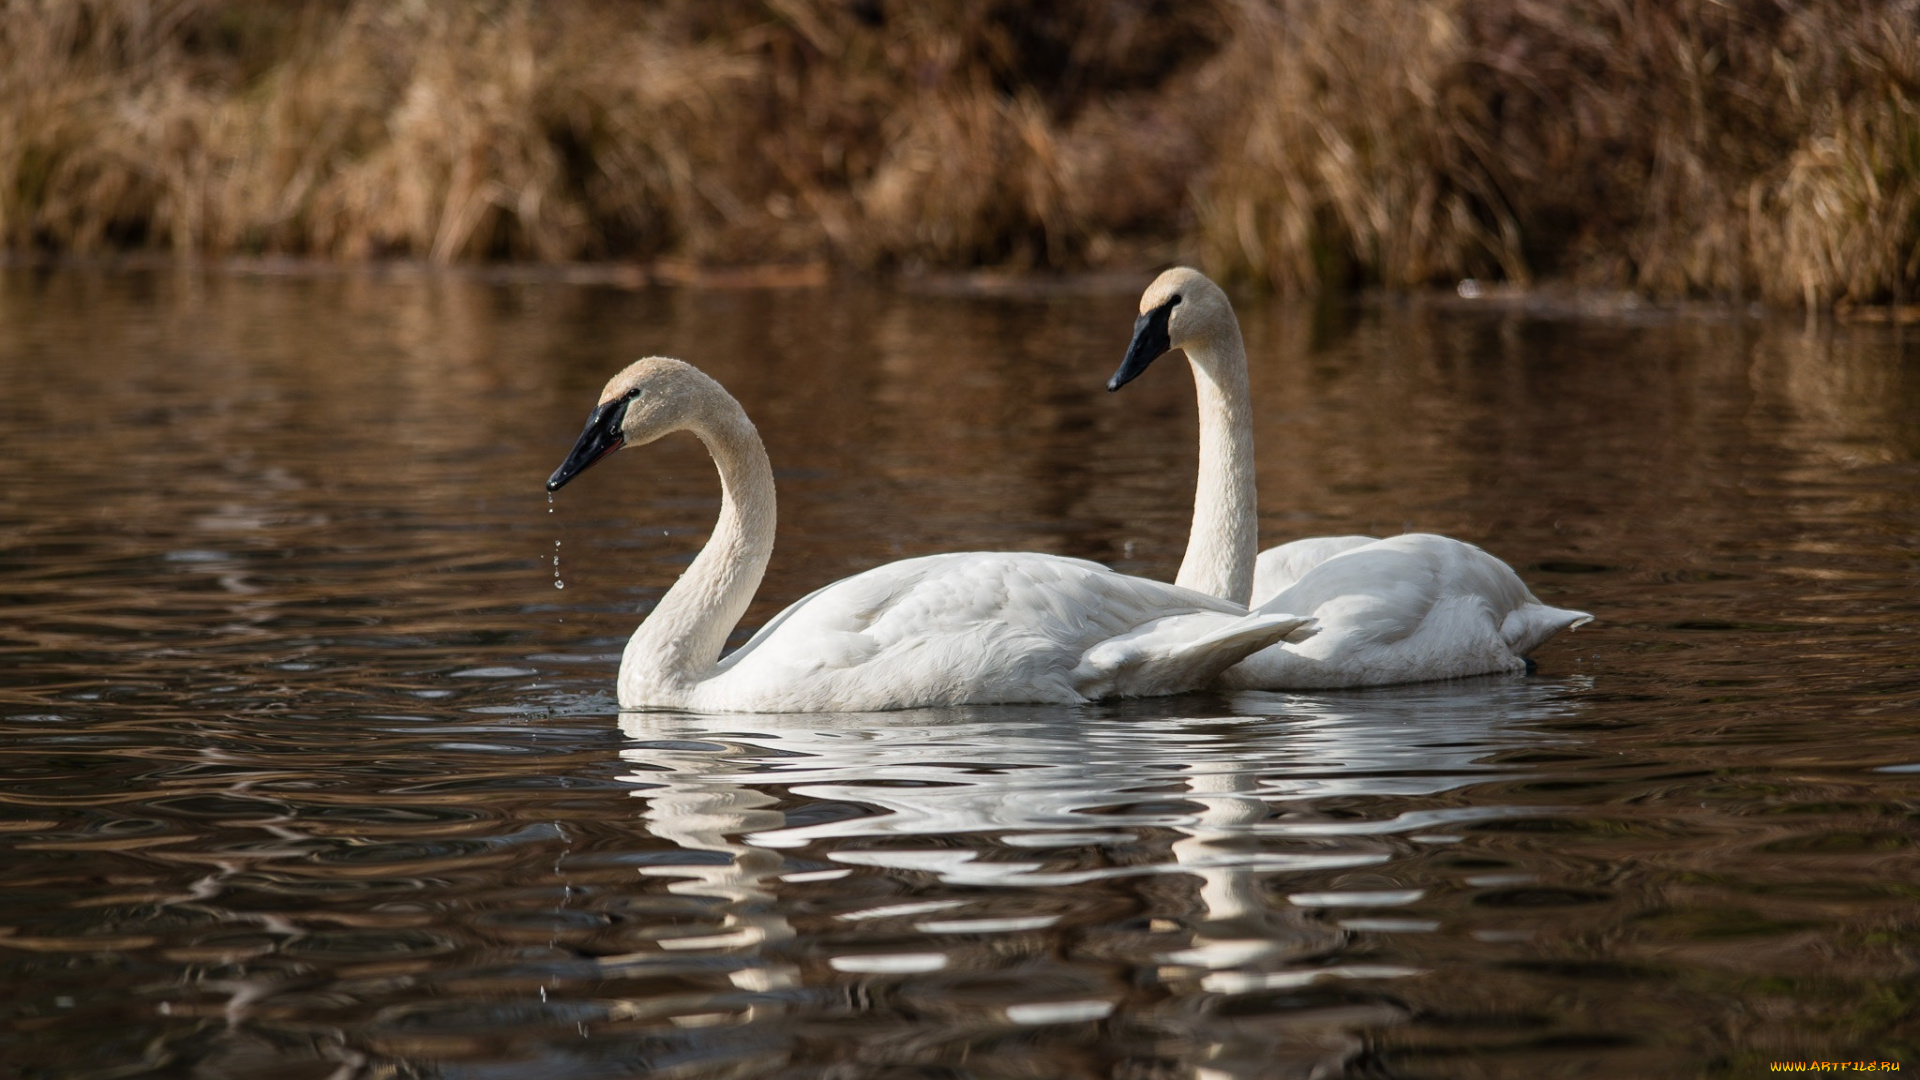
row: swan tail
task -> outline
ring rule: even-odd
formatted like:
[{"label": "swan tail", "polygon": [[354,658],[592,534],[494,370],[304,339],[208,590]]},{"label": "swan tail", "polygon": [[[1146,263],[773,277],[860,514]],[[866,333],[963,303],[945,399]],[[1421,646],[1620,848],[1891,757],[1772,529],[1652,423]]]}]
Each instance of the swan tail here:
[{"label": "swan tail", "polygon": [[1102,642],[1087,651],[1071,676],[1077,690],[1089,699],[1176,694],[1201,687],[1244,658],[1292,635],[1310,631],[1313,621],[1310,617],[1279,613],[1256,613],[1240,616],[1203,612],[1162,618]]},{"label": "swan tail", "polygon": [[1588,613],[1569,609],[1561,609],[1537,603],[1525,603],[1516,608],[1503,620],[1500,630],[1501,637],[1515,655],[1524,657],[1563,631],[1578,627],[1592,621],[1593,616]]}]

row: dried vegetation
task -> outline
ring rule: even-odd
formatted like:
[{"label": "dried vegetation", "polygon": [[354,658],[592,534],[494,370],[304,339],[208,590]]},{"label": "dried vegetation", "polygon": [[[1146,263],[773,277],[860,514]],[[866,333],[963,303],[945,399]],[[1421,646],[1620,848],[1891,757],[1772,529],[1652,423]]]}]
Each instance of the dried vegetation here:
[{"label": "dried vegetation", "polygon": [[1373,282],[1405,287],[1462,278],[1561,278],[1664,295],[1743,297],[1819,305],[1903,299],[1920,279],[1920,0],[1476,0],[1142,0],[1035,5],[1013,0],[756,0],[742,3],[494,0],[0,0],[0,244],[15,251],[159,247],[183,252],[563,261],[602,258],[737,263],[826,259],[846,267],[1127,266],[1192,257],[1218,273],[1298,292]]}]

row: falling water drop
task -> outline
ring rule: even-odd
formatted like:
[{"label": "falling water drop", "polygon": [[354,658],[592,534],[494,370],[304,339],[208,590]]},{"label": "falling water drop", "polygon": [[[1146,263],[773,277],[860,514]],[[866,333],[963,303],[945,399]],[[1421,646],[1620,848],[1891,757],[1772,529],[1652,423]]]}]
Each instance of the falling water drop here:
[{"label": "falling water drop", "polygon": [[560,560],[559,550],[562,542],[556,538],[555,543],[555,550],[552,558],[554,575],[554,585],[556,589],[564,589],[565,585],[561,579],[559,566]]}]

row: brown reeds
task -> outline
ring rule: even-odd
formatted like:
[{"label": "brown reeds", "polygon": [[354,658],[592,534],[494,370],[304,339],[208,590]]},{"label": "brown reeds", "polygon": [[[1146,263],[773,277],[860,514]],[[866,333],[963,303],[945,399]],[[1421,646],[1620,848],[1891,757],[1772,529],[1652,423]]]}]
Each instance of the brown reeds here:
[{"label": "brown reeds", "polygon": [[12,250],[96,251],[150,246],[183,252],[560,261],[606,258],[726,263],[826,260],[855,267],[1140,265],[1192,257],[1217,273],[1290,290],[1550,277],[1651,292],[1825,305],[1900,299],[1920,280],[1920,0],[1433,0],[1211,0],[1033,5],[1005,0],[759,0],[749,3],[492,0],[285,0],[0,0],[0,243]]}]

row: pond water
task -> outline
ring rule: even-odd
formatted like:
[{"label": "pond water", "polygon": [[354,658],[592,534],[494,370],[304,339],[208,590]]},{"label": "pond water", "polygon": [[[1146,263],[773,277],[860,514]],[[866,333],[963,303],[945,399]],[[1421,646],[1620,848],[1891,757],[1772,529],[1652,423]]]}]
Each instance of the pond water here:
[{"label": "pond water", "polygon": [[969,548],[1056,551],[1170,578],[1189,522],[1196,427],[1186,369],[1171,357],[1119,395],[1101,390],[1127,343],[1139,281],[1011,289],[659,290],[403,272],[334,274],[0,269],[0,845],[0,1059],[19,1077],[556,1078],[1750,1076],[1791,1060],[1920,1061],[1920,352],[1898,326],[1810,324],[1736,312],[1393,299],[1317,310],[1243,301],[1256,395],[1263,538],[1426,529],[1476,541],[1514,564],[1544,600],[1593,612],[1598,621],[1539,650],[1537,674],[1349,693],[1200,695],[1081,708],[991,708],[809,717],[619,713],[611,688],[621,642],[701,543],[719,504],[714,472],[691,438],[621,454],[549,501],[542,488],[611,372],[648,352],[687,357],[731,388],[766,435],[782,497],[775,561],[745,628],[826,581],[901,556]]}]

